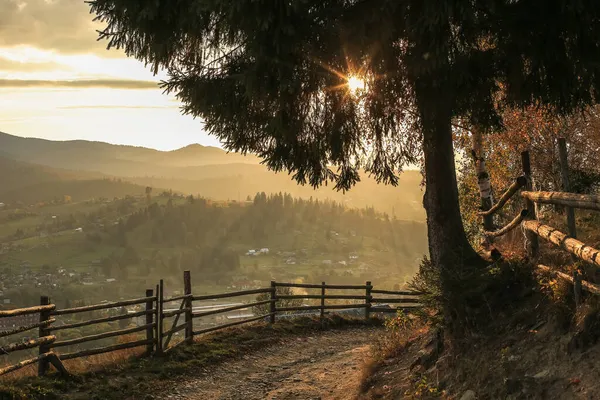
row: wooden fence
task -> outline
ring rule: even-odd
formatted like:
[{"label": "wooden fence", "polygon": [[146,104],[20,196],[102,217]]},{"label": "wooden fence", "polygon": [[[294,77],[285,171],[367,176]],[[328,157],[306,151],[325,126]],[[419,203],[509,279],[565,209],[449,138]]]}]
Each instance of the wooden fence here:
[{"label": "wooden fence", "polygon": [[[500,198],[497,204],[488,210],[479,214],[484,217],[492,215],[497,212],[516,194],[520,192],[520,196],[524,201],[524,209],[510,222],[506,226],[494,231],[487,231],[483,234],[490,239],[501,236],[520,226],[526,234],[527,251],[530,258],[535,261],[539,255],[539,247],[538,238],[544,239],[550,243],[570,253],[574,260],[580,260],[600,268],[600,251],[576,239],[577,235],[574,210],[581,209],[600,211],[600,196],[570,193],[569,167],[567,161],[567,146],[565,138],[559,138],[558,147],[563,192],[533,191],[532,186],[530,156],[528,151],[521,153],[523,176],[519,177]],[[535,203],[563,206],[566,211],[568,234],[562,232],[537,220],[535,209]],[[579,304],[582,291],[586,291],[594,294],[600,294],[600,286],[582,279],[577,269],[571,276],[562,272],[553,270],[549,267],[544,265],[538,265],[537,269],[542,272],[553,274],[558,277],[573,284],[576,304]]]},{"label": "wooden fence", "polygon": [[[307,284],[272,282],[270,287],[209,295],[193,295],[190,272],[185,270],[183,278],[184,288],[183,295],[164,299],[164,283],[162,279],[155,289],[148,289],[142,298],[58,310],[48,297],[42,297],[40,306],[4,311],[0,311],[0,318],[39,314],[39,322],[0,332],[0,338],[14,335],[38,328],[38,338],[11,344],[0,348],[0,355],[6,355],[21,350],[38,348],[38,355],[0,369],[0,376],[12,372],[34,363],[38,363],[38,376],[46,375],[51,364],[63,375],[69,374],[62,361],[137,347],[145,347],[145,355],[162,355],[181,345],[191,343],[196,336],[238,325],[261,321],[275,323],[278,316],[290,316],[317,311],[322,319],[327,311],[339,312],[345,310],[364,310],[360,312],[367,319],[377,313],[396,312],[401,309],[409,310],[419,306],[419,292],[375,290],[369,281],[364,285]],[[59,333],[77,328],[124,320],[143,317],[144,323],[140,325],[68,339],[56,338]],[[259,315],[252,315],[242,320],[194,329],[194,322],[210,316],[248,309],[267,310]],[[73,322],[57,324],[62,317],[128,306],[142,307],[142,310]],[[193,305],[194,301],[208,301],[255,295],[260,296],[249,302],[196,312]],[[142,335],[140,339],[116,344],[64,352],[59,349],[108,338],[119,338],[132,334]],[[281,294],[279,288],[295,288],[305,291],[318,289],[318,294]],[[172,338],[183,330],[183,339],[174,344]],[[179,307],[171,310],[165,310],[165,304],[179,303]],[[301,305],[290,306],[284,303],[291,300],[300,301]],[[304,304],[305,300],[317,302],[319,304]],[[164,325],[172,319],[169,327]]]}]

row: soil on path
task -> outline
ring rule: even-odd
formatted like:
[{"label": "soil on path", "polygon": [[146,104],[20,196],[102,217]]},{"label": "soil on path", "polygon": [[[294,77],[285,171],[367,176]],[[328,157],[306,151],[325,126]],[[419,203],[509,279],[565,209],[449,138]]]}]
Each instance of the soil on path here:
[{"label": "soil on path", "polygon": [[179,400],[188,399],[207,400],[252,400],[256,399],[279,400],[303,400],[307,399],[334,400],[348,400],[357,398],[360,383],[361,367],[368,356],[370,346],[381,333],[381,329],[370,327],[365,328],[323,332],[310,336],[281,339],[270,346],[243,356],[236,360],[223,363],[211,369],[207,369],[200,376],[165,387],[164,395],[160,398]]}]

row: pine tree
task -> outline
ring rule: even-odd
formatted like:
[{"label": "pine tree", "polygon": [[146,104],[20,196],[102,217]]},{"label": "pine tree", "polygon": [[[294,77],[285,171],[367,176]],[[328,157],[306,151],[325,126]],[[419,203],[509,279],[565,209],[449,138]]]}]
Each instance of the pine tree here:
[{"label": "pine tree", "polygon": [[[316,186],[332,181],[338,189],[346,190],[359,180],[361,170],[374,175],[380,182],[396,184],[401,167],[422,162],[426,180],[424,203],[427,212],[430,259],[441,274],[447,303],[446,319],[460,320],[461,281],[469,268],[484,264],[467,240],[460,214],[453,148],[452,122],[461,119],[482,129],[499,126],[498,110],[504,105],[548,104],[563,113],[594,102],[600,89],[600,9],[595,0],[515,1],[386,0],[374,1],[318,0],[258,2],[251,0],[183,0],[175,3],[170,0],[93,0],[90,8],[106,26],[100,36],[109,40],[108,47],[124,48],[128,54],[150,64],[155,72],[164,67],[170,75],[163,87],[183,101],[183,112],[203,118],[206,130],[221,139],[228,150],[257,153],[275,171],[288,170],[298,182]],[[351,91],[348,84],[352,76],[359,76],[366,82],[362,90]]]}]

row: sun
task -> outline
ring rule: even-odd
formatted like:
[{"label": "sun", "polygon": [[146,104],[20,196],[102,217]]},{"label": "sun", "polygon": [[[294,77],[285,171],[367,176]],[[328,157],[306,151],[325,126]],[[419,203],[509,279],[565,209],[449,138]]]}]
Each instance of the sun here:
[{"label": "sun", "polygon": [[354,94],[365,89],[365,81],[357,76],[353,75],[351,75],[347,77],[347,85],[350,92]]}]

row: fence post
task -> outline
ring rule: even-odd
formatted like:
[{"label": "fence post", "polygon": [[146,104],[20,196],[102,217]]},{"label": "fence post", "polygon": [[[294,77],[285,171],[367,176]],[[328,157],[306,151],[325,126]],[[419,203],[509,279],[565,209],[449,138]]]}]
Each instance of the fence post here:
[{"label": "fence post", "polygon": [[367,281],[366,284],[366,289],[365,293],[366,297],[365,302],[366,305],[365,310],[365,318],[367,321],[370,317],[371,306],[371,302],[372,298],[371,293],[372,288],[371,281]]},{"label": "fence post", "polygon": [[276,317],[275,319],[276,307],[275,303],[276,297],[276,283],[275,281],[271,281],[271,287],[270,298],[271,302],[270,303],[270,323],[273,324],[275,323]]},{"label": "fence post", "polygon": [[320,314],[320,318],[322,321],[324,317],[325,307],[325,294],[326,290],[325,286],[325,282],[322,282],[321,295],[321,305]]},{"label": "fence post", "polygon": [[[150,312],[153,308],[154,300],[150,300],[146,302],[146,324],[153,324],[153,314]],[[151,326],[149,326],[146,331],[146,339],[150,341],[154,339],[153,330],[154,328]],[[154,349],[154,343],[150,342],[147,346],[146,350],[146,354],[149,355],[153,353]],[[152,297],[154,294],[152,289],[146,289],[146,297]]]},{"label": "fence post", "polygon": [[[184,301],[186,310],[185,313],[185,322],[186,326],[185,331],[185,338],[186,342],[191,343],[193,340],[193,336],[192,301],[192,297],[186,297]],[[191,279],[191,275],[189,269],[184,272],[184,295],[191,296],[192,292]]]},{"label": "fence post", "polygon": [[[569,169],[568,166],[567,149],[566,142],[565,138],[559,138],[558,141],[559,158],[560,164],[562,183],[562,189],[565,193],[570,191]],[[566,207],[567,223],[569,236],[576,239],[577,233],[576,233],[575,216],[574,209],[571,207]]]},{"label": "fence post", "polygon": [[581,302],[582,294],[582,285],[581,276],[578,271],[579,270],[575,270],[573,273],[574,298],[574,299],[576,307],[578,307]]},{"label": "fence post", "polygon": [[157,324],[156,322],[157,330],[157,334],[156,353],[162,356],[163,352],[163,311],[164,289],[164,281],[161,279],[159,283],[157,295]]},{"label": "fence post", "polygon": [[[45,358],[41,358],[38,363],[38,376],[45,376],[48,371],[49,367],[49,361]],[[40,312],[40,322],[44,322],[50,319],[50,310],[44,310]],[[39,326],[39,337],[48,336],[50,333],[47,326]],[[39,347],[39,355],[42,355],[50,351],[50,348],[46,345],[41,344]],[[40,305],[44,306],[50,304],[50,300],[48,296],[41,296],[40,301]]]},{"label": "fence post", "polygon": [[[531,167],[529,151],[523,151],[521,154],[522,165],[523,173],[527,180],[527,183],[525,187],[527,191],[531,191],[533,186],[532,185]],[[528,242],[528,246],[527,250],[529,258],[536,258],[538,254],[539,245],[538,238],[536,234],[532,232],[526,232],[526,237]],[[536,218],[535,205],[533,201],[526,199],[526,210],[527,208],[529,218],[535,220]]]}]

